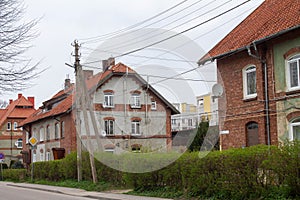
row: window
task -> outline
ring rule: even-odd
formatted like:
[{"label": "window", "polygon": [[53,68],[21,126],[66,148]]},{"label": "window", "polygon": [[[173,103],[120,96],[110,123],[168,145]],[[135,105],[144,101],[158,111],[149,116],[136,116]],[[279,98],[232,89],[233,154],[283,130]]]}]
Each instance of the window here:
[{"label": "window", "polygon": [[44,153],[42,151],[40,154],[40,161],[44,161]]},{"label": "window", "polygon": [[49,141],[50,139],[50,126],[48,125],[46,129],[46,140]]},{"label": "window", "polygon": [[289,90],[300,89],[300,54],[299,54],[290,58],[287,62],[287,82],[288,88]]},{"label": "window", "polygon": [[46,161],[50,161],[51,157],[50,159],[50,152],[48,150],[46,153]]},{"label": "window", "polygon": [[22,148],[22,139],[20,138],[15,142],[15,146],[18,148]]},{"label": "window", "polygon": [[252,98],[257,96],[256,85],[256,67],[252,65],[253,66],[250,66],[245,69],[244,68],[243,74],[244,98]]},{"label": "window", "polygon": [[176,119],[171,119],[171,124],[175,125],[176,123]]},{"label": "window", "polygon": [[188,126],[193,126],[193,120],[192,119],[188,119]]},{"label": "window", "polygon": [[151,104],[151,110],[156,110],[157,108],[156,109],[157,104],[156,106],[156,101],[152,101]]},{"label": "window", "polygon": [[104,96],[104,100],[103,107],[114,107],[113,97],[114,97],[113,93],[105,93]]},{"label": "window", "polygon": [[105,129],[106,136],[107,135],[114,135],[114,121],[112,120],[106,120],[104,121],[105,125],[104,123]]},{"label": "window", "polygon": [[141,151],[141,149],[142,145],[138,144],[133,144],[131,147],[132,152],[136,153],[140,153]]},{"label": "window", "polygon": [[7,130],[11,130],[11,122],[7,122]]},{"label": "window", "polygon": [[44,134],[44,128],[42,126],[40,129],[40,140],[41,142],[44,141],[44,136],[45,132]]},{"label": "window", "polygon": [[29,142],[29,134],[26,130],[26,144],[30,143]]},{"label": "window", "polygon": [[64,138],[65,132],[65,124],[63,120],[61,123],[61,138]]},{"label": "window", "polygon": [[16,122],[14,122],[14,130],[15,130],[19,129],[16,127],[18,127],[18,123]]},{"label": "window", "polygon": [[140,135],[141,134],[140,129],[140,121],[134,120],[133,122],[132,120],[131,126],[132,132],[131,130],[132,134],[133,135]]},{"label": "window", "polygon": [[141,95],[137,93],[133,93],[131,96],[131,108],[141,108],[140,96]]},{"label": "window", "polygon": [[59,123],[56,123],[55,126],[55,139],[59,139]]},{"label": "window", "polygon": [[300,118],[297,118],[295,121],[294,119],[290,125],[290,132],[289,136],[290,140],[300,140]]}]

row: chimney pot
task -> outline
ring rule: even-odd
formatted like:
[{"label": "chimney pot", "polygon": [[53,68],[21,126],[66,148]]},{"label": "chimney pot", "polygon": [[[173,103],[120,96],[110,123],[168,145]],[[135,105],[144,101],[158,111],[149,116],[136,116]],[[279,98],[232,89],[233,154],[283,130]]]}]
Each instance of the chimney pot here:
[{"label": "chimney pot", "polygon": [[65,80],[64,89],[66,90],[71,87],[71,82],[69,78],[67,77]]},{"label": "chimney pot", "polygon": [[22,93],[19,93],[18,95],[18,99],[20,99],[22,97]]},{"label": "chimney pot", "polygon": [[12,99],[9,99],[9,104],[10,104],[14,101]]}]

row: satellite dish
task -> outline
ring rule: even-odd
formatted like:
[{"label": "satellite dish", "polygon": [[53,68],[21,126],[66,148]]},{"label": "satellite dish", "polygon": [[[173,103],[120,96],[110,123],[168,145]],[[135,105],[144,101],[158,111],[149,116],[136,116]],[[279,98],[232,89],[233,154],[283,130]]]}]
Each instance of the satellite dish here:
[{"label": "satellite dish", "polygon": [[212,88],[212,92],[213,96],[218,97],[220,97],[223,93],[224,90],[223,89],[222,85],[217,83],[218,84],[214,84]]},{"label": "satellite dish", "polygon": [[101,132],[102,136],[104,136],[105,138],[106,134],[106,131],[102,130]]}]

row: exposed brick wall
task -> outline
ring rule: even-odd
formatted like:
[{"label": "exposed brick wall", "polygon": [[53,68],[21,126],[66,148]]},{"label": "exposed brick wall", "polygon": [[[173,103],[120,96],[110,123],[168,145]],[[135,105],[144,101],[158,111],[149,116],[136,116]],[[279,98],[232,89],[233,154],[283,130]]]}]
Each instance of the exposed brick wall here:
[{"label": "exposed brick wall", "polygon": [[[218,82],[223,84],[225,93],[224,97],[219,99],[220,120],[221,124],[221,130],[229,130],[229,134],[223,135],[220,136],[220,142],[222,146],[222,149],[227,149],[233,147],[242,147],[247,146],[247,136],[246,125],[250,122],[256,122],[258,125],[259,143],[263,144],[267,144],[267,142],[265,108],[264,79],[263,66],[260,61],[248,55],[247,50],[233,55],[219,60],[217,61],[218,69]],[[257,97],[252,99],[244,99],[243,90],[243,69],[250,65],[256,65]],[[273,144],[277,143],[276,115],[271,113],[270,114],[270,127],[271,143]],[[274,98],[272,91],[273,87],[273,79],[272,62],[267,62],[268,69],[269,99]],[[274,102],[270,102],[270,110],[276,110],[276,106]],[[267,52],[267,60],[269,60],[271,52]]]}]

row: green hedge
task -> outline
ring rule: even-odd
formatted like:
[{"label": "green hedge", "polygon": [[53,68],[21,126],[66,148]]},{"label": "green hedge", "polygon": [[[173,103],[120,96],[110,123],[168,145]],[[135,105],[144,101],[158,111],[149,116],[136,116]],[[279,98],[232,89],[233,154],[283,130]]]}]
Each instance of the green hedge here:
[{"label": "green hedge", "polygon": [[29,175],[26,169],[4,169],[3,172],[3,180],[12,181],[18,182],[19,181],[24,181],[28,179]]},{"label": "green hedge", "polygon": [[[213,197],[216,199],[245,199],[266,198],[273,199],[278,197],[287,198],[293,198],[300,197],[300,142],[293,142],[278,147],[261,145],[242,149],[233,149],[220,152],[220,151],[209,152],[207,156],[204,152],[187,152],[174,162],[168,166],[156,171],[145,173],[129,173],[118,171],[107,166],[96,159],[95,161],[98,180],[104,182],[117,186],[133,187],[137,191],[154,191],[152,190],[164,191],[168,190],[177,192],[186,198],[195,197]],[[61,181],[71,179],[76,180],[77,175],[76,160],[76,153],[70,153],[65,159],[47,162],[39,162],[35,163],[34,178],[38,180]],[[135,166],[136,162],[143,163],[143,166],[151,167],[168,161],[173,158],[174,154],[136,154],[116,155],[104,153],[95,155],[97,158],[106,159],[125,170]],[[83,153],[83,179],[88,181],[92,180],[88,153]],[[16,179],[23,174],[15,173],[8,175],[10,171],[6,171],[5,178]]]}]

